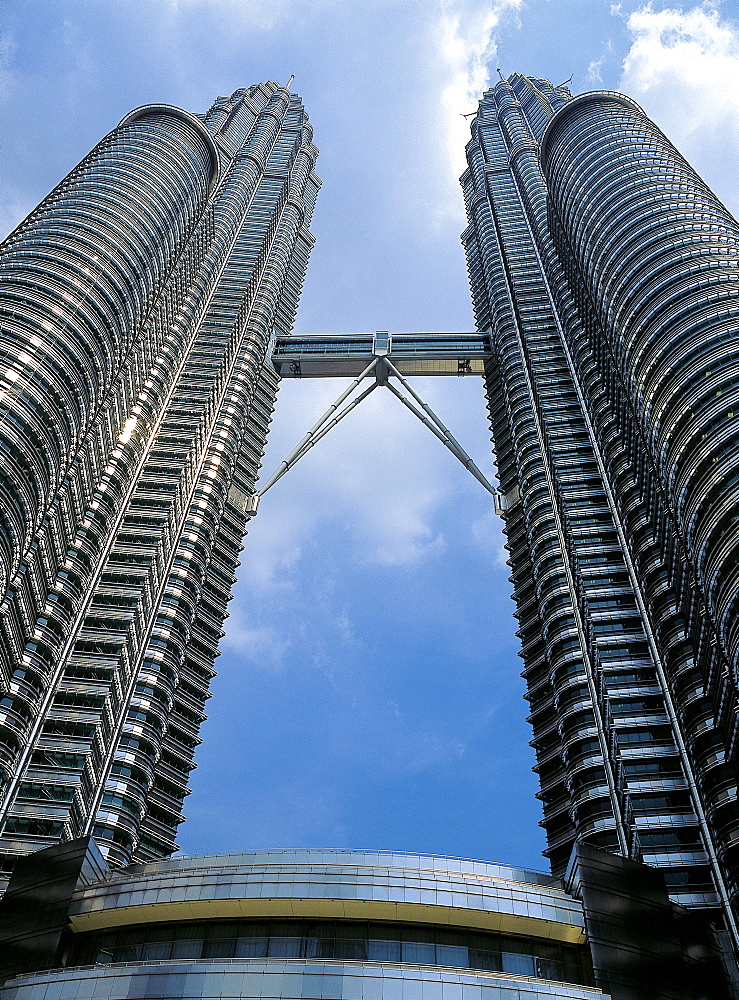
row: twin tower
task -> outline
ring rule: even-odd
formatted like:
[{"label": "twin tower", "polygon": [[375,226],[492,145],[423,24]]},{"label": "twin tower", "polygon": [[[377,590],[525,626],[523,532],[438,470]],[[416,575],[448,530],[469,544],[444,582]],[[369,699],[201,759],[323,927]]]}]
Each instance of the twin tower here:
[{"label": "twin tower", "polygon": [[6,240],[0,253],[0,817],[6,861],[57,844],[91,836],[114,869],[172,855],[236,566],[249,517],[279,376],[307,374],[322,350],[337,364],[312,374],[361,371],[365,361],[388,374],[478,374],[485,379],[499,480],[498,506],[504,518],[552,872],[563,877],[576,844],[658,867],[674,902],[709,914],[727,941],[739,942],[739,810],[736,790],[739,748],[739,224],[633,100],[604,90],[573,98],[566,88],[515,74],[484,94],[474,121],[462,183],[469,225],[463,235],[478,333],[466,337],[372,338],[289,339],[313,239],[309,227],[319,182],[311,127],[299,97],[272,82],[237,91],[201,116],[154,104],[134,111],[103,139]]}]

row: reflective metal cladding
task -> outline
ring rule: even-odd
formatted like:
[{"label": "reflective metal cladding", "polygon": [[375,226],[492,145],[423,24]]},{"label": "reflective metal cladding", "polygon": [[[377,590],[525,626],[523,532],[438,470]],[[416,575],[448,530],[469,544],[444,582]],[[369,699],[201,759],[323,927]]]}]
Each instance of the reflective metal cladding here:
[{"label": "reflective metal cladding", "polygon": [[204,116],[161,105],[138,108],[100,142],[8,238],[0,250],[2,333],[0,343],[0,676],[0,847],[10,854],[24,853],[70,838],[92,834],[110,861],[118,864],[167,856],[173,851],[225,613],[274,400],[277,377],[269,361],[272,336],[290,333],[313,238],[308,226],[318,187],[311,127],[299,97],[269,82],[218,99]]},{"label": "reflective metal cladding", "polygon": [[739,812],[736,799],[739,650],[739,405],[739,225],[638,105],[617,93],[595,92],[572,99],[567,88],[515,74],[484,94],[474,122],[462,181],[470,226],[463,235],[478,327],[492,329],[494,360],[487,363],[487,384],[501,487],[508,500],[504,515],[550,859],[555,873],[563,873],[576,840],[658,866],[675,901],[710,913],[735,939],[739,867]]}]

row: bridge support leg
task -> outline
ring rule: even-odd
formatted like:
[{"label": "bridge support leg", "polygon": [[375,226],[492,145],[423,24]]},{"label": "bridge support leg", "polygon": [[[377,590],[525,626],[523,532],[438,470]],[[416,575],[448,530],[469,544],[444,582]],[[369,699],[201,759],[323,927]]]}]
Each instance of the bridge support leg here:
[{"label": "bridge support leg", "polygon": [[377,382],[359,396],[341,413],[329,424],[330,418],[360,383],[366,377],[375,369],[379,359],[374,358],[370,365],[361,373],[320,418],[288,456],[281,464],[273,475],[259,491],[259,496],[264,495],[271,486],[275,483],[326,433],[377,386]]}]

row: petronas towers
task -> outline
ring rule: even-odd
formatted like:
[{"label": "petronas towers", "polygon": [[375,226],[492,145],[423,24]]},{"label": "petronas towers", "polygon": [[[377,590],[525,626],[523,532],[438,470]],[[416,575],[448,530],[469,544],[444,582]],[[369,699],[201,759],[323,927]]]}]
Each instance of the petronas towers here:
[{"label": "petronas towers", "polygon": [[[282,363],[303,371],[289,339],[313,239],[308,226],[319,183],[310,124],[299,98],[272,82],[219,98],[204,116],[154,104],[128,114],[8,238],[0,251],[0,694],[0,844],[11,857],[90,834],[115,866],[172,855],[243,535],[256,507],[254,491]],[[474,119],[463,188],[469,224],[464,236],[477,328],[474,354],[447,361],[458,374],[484,373],[490,412],[550,860],[555,875],[565,875],[577,843],[660,868],[673,901],[706,913],[735,941],[739,882],[739,808],[737,804],[739,640],[739,225],[635,102],[608,91],[572,97],[567,88],[515,74],[484,94]],[[341,339],[339,360],[394,373],[391,336]],[[419,334],[414,348],[436,359],[441,338]]]}]

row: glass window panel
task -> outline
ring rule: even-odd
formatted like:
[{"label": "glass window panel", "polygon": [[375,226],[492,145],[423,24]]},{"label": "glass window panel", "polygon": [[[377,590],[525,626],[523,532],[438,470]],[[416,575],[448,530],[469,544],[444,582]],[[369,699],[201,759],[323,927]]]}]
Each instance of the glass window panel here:
[{"label": "glass window panel", "polygon": [[338,937],[335,943],[334,957],[338,959],[355,960],[364,960],[367,956],[367,945],[366,941],[353,938],[347,939]]},{"label": "glass window panel", "polygon": [[435,940],[437,944],[456,946],[467,946],[470,935],[462,931],[458,931],[451,929],[437,928],[435,932]]},{"label": "glass window panel", "polygon": [[114,949],[114,960],[116,963],[125,962],[134,962],[140,960],[141,944],[137,945],[120,945]]},{"label": "glass window panel", "polygon": [[268,938],[269,934],[269,924],[264,922],[248,921],[242,921],[238,926],[238,937]]},{"label": "glass window panel", "polygon": [[535,976],[535,969],[534,956],[504,951],[502,954],[502,960],[503,972],[516,975]]},{"label": "glass window panel", "polygon": [[405,924],[402,928],[402,938],[404,941],[425,942],[433,942],[435,938],[434,928],[410,925]]},{"label": "glass window panel", "polygon": [[414,941],[404,941],[402,945],[402,955],[403,961],[415,964],[435,964],[435,947],[433,944]]},{"label": "glass window panel", "polygon": [[558,961],[561,957],[561,947],[558,943],[548,942],[533,939],[530,943],[530,951],[544,959],[548,959]]},{"label": "glass window panel", "polygon": [[501,948],[501,939],[498,934],[490,933],[486,934],[482,933],[470,933],[465,935],[467,944],[470,948],[485,952],[500,952]]},{"label": "glass window panel", "polygon": [[588,982],[591,978],[585,970],[589,964],[589,955],[586,960],[585,954],[573,948],[565,947],[563,950],[563,962],[562,977],[564,981],[573,983]]},{"label": "glass window panel", "polygon": [[260,958],[267,956],[268,946],[268,938],[265,936],[244,936],[237,939],[236,944],[235,957],[252,958]]},{"label": "glass window panel", "polygon": [[332,921],[323,923],[316,923],[309,925],[307,929],[305,957],[333,958],[334,942],[336,934],[336,924]]},{"label": "glass window panel", "polygon": [[214,939],[206,940],[204,946],[203,957],[211,959],[231,958],[234,957],[236,943],[236,939],[232,937],[226,937]]},{"label": "glass window panel", "polygon": [[401,962],[401,949],[399,941],[372,938],[367,941],[367,956],[369,961],[388,962]]},{"label": "glass window panel", "polygon": [[337,923],[335,932],[337,938],[348,939],[358,939],[365,940],[367,937],[367,924],[363,921],[355,921],[353,922],[343,922]]},{"label": "glass window panel", "polygon": [[142,944],[141,959],[145,961],[164,960],[170,958],[171,946],[171,941],[155,941]]},{"label": "glass window panel", "polygon": [[298,920],[268,922],[221,920],[162,924],[80,935],[72,955],[73,964],[200,959],[259,958],[371,961],[391,964],[405,962],[417,965],[468,968],[577,983],[587,978],[584,956],[578,948],[522,937],[422,925],[345,921],[306,922]]},{"label": "glass window panel", "polygon": [[395,941],[399,940],[399,936],[400,928],[396,925],[389,924],[371,923],[369,929],[370,938],[378,940],[388,940]]},{"label": "glass window panel", "polygon": [[301,957],[301,952],[302,938],[298,937],[270,937],[268,955],[269,957],[292,958],[297,958]]},{"label": "glass window panel", "polygon": [[174,940],[179,940],[202,939],[205,935],[205,925],[198,923],[183,923],[176,927],[173,936]]},{"label": "glass window panel", "polygon": [[327,938],[334,938],[336,935],[336,927],[335,922],[330,922],[312,923],[307,926],[306,931],[307,935],[311,937],[326,939]]},{"label": "glass window panel", "polygon": [[561,964],[557,961],[552,959],[538,958],[536,961],[537,970],[536,975],[542,978],[558,981],[562,981],[563,977]]},{"label": "glass window panel", "polygon": [[270,923],[269,932],[269,937],[302,937],[304,933],[304,926],[301,922],[295,921],[274,921]]},{"label": "glass window panel", "polygon": [[329,937],[308,936],[305,941],[305,958],[325,958],[330,959],[334,957],[334,937]]},{"label": "glass window panel", "polygon": [[480,948],[470,948],[468,952],[469,960],[469,967],[485,971],[497,972],[502,971],[502,966],[501,955],[499,951],[488,950]]},{"label": "glass window panel", "polygon": [[117,937],[117,944],[121,946],[136,946],[141,944],[144,939],[145,934],[145,930],[140,930],[136,929],[132,930],[122,931]]},{"label": "glass window panel", "polygon": [[171,924],[162,924],[164,925],[154,926],[149,929],[146,935],[147,942],[157,942],[168,941],[170,942],[174,939],[176,927]]},{"label": "glass window panel", "polygon": [[173,941],[172,946],[171,959],[198,959],[202,957],[203,945],[203,939],[200,937]]},{"label": "glass window panel", "polygon": [[214,921],[210,921],[200,926],[201,936],[209,939],[232,938],[237,936],[237,931],[238,925],[232,922]]},{"label": "glass window panel", "polygon": [[469,967],[469,959],[468,948],[461,946],[443,945],[437,944],[436,949],[436,960],[438,964],[443,965],[457,967]]}]

